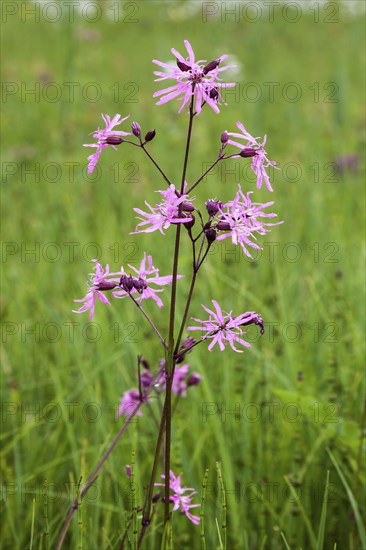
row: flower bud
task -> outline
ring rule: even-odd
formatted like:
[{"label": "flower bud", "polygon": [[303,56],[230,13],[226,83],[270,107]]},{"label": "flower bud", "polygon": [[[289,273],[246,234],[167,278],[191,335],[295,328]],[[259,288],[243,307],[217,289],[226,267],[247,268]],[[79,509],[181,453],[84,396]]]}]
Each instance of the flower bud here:
[{"label": "flower bud", "polygon": [[136,137],[140,138],[141,134],[141,129],[140,125],[136,122],[133,122],[131,126],[132,132]]},{"label": "flower bud", "polygon": [[134,279],[132,276],[128,276],[124,274],[124,275],[121,276],[120,281],[120,285],[126,292],[130,293],[134,287]]},{"label": "flower bud", "polygon": [[231,229],[229,222],[221,221],[216,225],[216,229],[223,231],[227,231]]},{"label": "flower bud", "polygon": [[102,291],[106,291],[114,289],[117,285],[118,286],[117,284],[109,281],[103,281],[105,282],[98,283],[95,288],[98,290]]},{"label": "flower bud", "polygon": [[195,210],[195,208],[192,203],[188,202],[183,202],[182,205],[182,211],[187,212],[191,212]]},{"label": "flower bud", "polygon": [[205,235],[209,244],[213,243],[216,239],[216,230],[213,228],[211,228],[204,231]]},{"label": "flower bud", "polygon": [[219,94],[217,89],[213,88],[210,90],[210,94],[209,94],[211,99],[216,100],[218,99]]},{"label": "flower bud", "polygon": [[134,278],[134,286],[137,291],[140,294],[142,294],[144,290],[148,287],[148,284],[146,280],[140,277],[137,279],[138,278]]},{"label": "flower bud", "polygon": [[221,201],[213,199],[209,199],[205,204],[207,211],[210,217],[214,216],[219,210],[223,208],[223,204]]},{"label": "flower bud", "polygon": [[194,386],[199,384],[202,378],[198,373],[195,372],[191,374],[187,381],[187,386]]},{"label": "flower bud", "polygon": [[221,135],[221,142],[222,144],[226,144],[229,138],[228,132],[226,131],[224,131]]},{"label": "flower bud", "polygon": [[125,468],[126,474],[130,479],[132,475],[131,465],[130,467],[130,465],[126,465]]},{"label": "flower bud", "polygon": [[146,388],[146,387],[150,386],[153,380],[153,377],[151,373],[147,370],[144,371],[140,373],[140,380],[142,387]]},{"label": "flower bud", "polygon": [[148,132],[147,133],[145,136],[145,141],[148,142],[153,140],[156,134],[156,131],[154,130],[152,130]]},{"label": "flower bud", "polygon": [[110,145],[118,145],[122,143],[123,141],[123,139],[117,136],[109,136],[105,139],[105,143],[109,144]]},{"label": "flower bud", "polygon": [[203,74],[205,75],[211,71],[217,68],[220,62],[220,59],[212,61],[206,65],[203,69]]},{"label": "flower bud", "polygon": [[150,370],[150,365],[147,359],[141,356],[140,355],[139,361],[140,365],[142,365],[146,370]]},{"label": "flower bud", "polygon": [[190,217],[191,218],[189,222],[184,223],[184,225],[187,229],[191,229],[194,226],[195,222],[195,218],[192,214]]},{"label": "flower bud", "polygon": [[247,147],[243,149],[239,154],[241,157],[246,158],[257,156],[258,154],[256,150],[252,148],[248,147]]},{"label": "flower bud", "polygon": [[196,341],[195,339],[191,337],[187,337],[184,341],[181,346],[181,348],[187,349],[191,347]]},{"label": "flower bud", "polygon": [[191,67],[188,65],[184,63],[177,59],[176,63],[177,63],[178,68],[183,71],[186,72],[191,70]]},{"label": "flower bud", "polygon": [[159,501],[161,497],[161,493],[159,492],[155,494],[152,498],[152,502],[153,504]]}]

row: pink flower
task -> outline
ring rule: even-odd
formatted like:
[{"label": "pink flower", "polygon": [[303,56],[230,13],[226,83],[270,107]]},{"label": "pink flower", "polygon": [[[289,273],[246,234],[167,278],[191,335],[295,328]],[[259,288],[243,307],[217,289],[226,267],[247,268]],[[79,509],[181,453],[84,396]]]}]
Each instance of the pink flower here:
[{"label": "pink flower", "polygon": [[[168,228],[170,224],[187,223],[191,222],[193,219],[189,212],[194,209],[190,202],[186,206],[182,203],[186,202],[188,196],[184,194],[181,195],[176,189],[174,185],[170,185],[168,189],[163,191],[156,191],[164,196],[164,200],[153,208],[145,200],[145,204],[150,208],[150,213],[134,207],[135,212],[141,216],[137,218],[141,220],[138,224],[135,231],[130,234],[135,234],[145,232],[152,232],[158,230],[164,235],[164,229]],[[180,212],[180,210],[185,208],[189,209],[187,214]]]},{"label": "pink flower", "polygon": [[[117,418],[123,415],[127,417],[130,416],[133,410],[137,404],[141,402],[139,391],[136,389],[131,389],[123,393],[118,410],[116,414],[116,418]],[[142,412],[139,408],[135,416],[142,416]]]},{"label": "pink flower", "polygon": [[[110,305],[110,302],[100,289],[111,284],[107,279],[109,275],[109,264],[106,265],[106,271],[96,259],[92,259],[95,264],[94,270],[96,270],[95,274],[89,274],[90,282],[88,286],[89,290],[84,298],[73,300],[76,302],[81,302],[84,304],[77,310],[72,311],[76,313],[82,313],[90,309],[90,319],[94,316],[95,304],[98,300],[105,304]],[[116,286],[113,282],[111,288]]]},{"label": "pink flower", "polygon": [[[103,129],[98,128],[92,135],[97,141],[97,143],[91,144],[84,144],[85,147],[93,147],[97,148],[97,151],[88,157],[89,164],[88,165],[88,174],[92,173],[96,165],[103,150],[109,146],[116,148],[115,146],[123,141],[119,136],[125,136],[132,135],[131,132],[126,132],[119,130],[113,130],[113,128],[128,119],[130,115],[120,119],[120,115],[117,113],[111,121],[109,115],[102,114],[102,117],[105,123],[105,128]],[[112,143],[114,138],[116,138],[114,144]],[[111,142],[108,143],[108,138]]]},{"label": "pink flower", "polygon": [[[194,495],[198,492],[192,488],[185,488],[181,487],[181,475],[175,476],[174,472],[170,469],[170,483],[169,481],[170,489],[173,493],[170,497],[170,501],[174,503],[173,511],[179,510],[186,515],[186,516],[193,524],[198,525],[200,522],[200,517],[192,515],[189,510],[200,506],[200,504],[190,504],[191,501]],[[162,483],[155,483],[155,486],[166,486]],[[165,474],[161,475],[162,479],[165,479]],[[186,491],[190,491],[190,493],[185,495]]]},{"label": "pink flower", "polygon": [[241,143],[231,139],[227,140],[227,144],[232,145],[240,149],[241,153],[235,156],[252,157],[252,162],[251,167],[257,178],[257,189],[261,188],[263,179],[269,191],[273,191],[269,179],[266,169],[270,166],[276,167],[276,162],[271,161],[267,158],[267,154],[264,148],[266,141],[266,135],[264,136],[262,144],[258,142],[258,138],[251,136],[242,123],[238,121],[236,124],[242,134],[226,132],[228,135],[238,139],[244,140],[247,143]]},{"label": "pink flower", "polygon": [[251,324],[255,324],[261,326],[261,335],[264,331],[264,327],[262,317],[254,312],[247,312],[236,317],[233,317],[231,312],[223,314],[219,304],[214,300],[212,300],[215,310],[213,311],[202,305],[203,309],[209,314],[209,319],[204,321],[196,318],[191,318],[200,324],[200,326],[192,326],[187,329],[191,331],[200,330],[205,332],[201,340],[210,338],[212,341],[208,348],[210,352],[217,343],[221,351],[224,351],[227,342],[235,352],[243,353],[234,346],[235,342],[245,347],[251,347],[250,344],[241,338],[244,333],[241,327]]},{"label": "pink flower", "polygon": [[173,65],[154,60],[152,62],[166,70],[164,72],[155,70],[154,74],[159,77],[155,81],[161,81],[169,79],[175,80],[176,84],[154,93],[153,97],[161,97],[156,105],[161,105],[171,100],[175,99],[182,100],[182,104],[179,110],[180,113],[190,100],[192,96],[196,97],[195,113],[200,114],[204,101],[217,113],[219,113],[218,105],[219,101],[224,102],[219,90],[223,88],[230,88],[235,86],[235,83],[222,83],[222,79],[218,77],[220,73],[232,67],[233,66],[219,67],[220,63],[229,56],[223,55],[207,64],[206,60],[195,61],[195,55],[191,45],[187,39],[184,42],[188,55],[187,60],[177,51],[173,48],[171,51],[176,58],[177,67]]},{"label": "pink flower", "polygon": [[263,249],[250,239],[256,239],[255,234],[264,235],[270,231],[267,227],[278,225],[284,222],[266,223],[259,218],[271,218],[276,217],[276,213],[267,213],[263,211],[267,207],[272,206],[275,202],[259,203],[253,203],[250,198],[251,192],[244,194],[239,184],[238,190],[233,201],[230,201],[224,204],[217,214],[218,223],[215,228],[226,232],[217,236],[217,241],[222,240],[227,238],[231,238],[234,245],[238,244],[242,247],[243,251],[248,257],[252,257],[247,247],[250,247],[259,250]]},{"label": "pink flower", "polygon": [[[137,274],[137,277],[127,277],[122,266],[120,276],[121,286],[121,290],[116,290],[112,293],[115,298],[123,298],[133,293],[137,293],[136,301],[140,303],[145,299],[153,299],[159,307],[163,307],[163,302],[157,294],[163,292],[163,289],[156,289],[151,287],[151,285],[164,286],[172,282],[172,275],[160,277],[159,274],[159,270],[153,266],[152,256],[147,256],[146,251],[138,269],[129,264],[128,267]],[[178,274],[178,279],[182,278],[182,276]],[[132,288],[128,287],[132,284]]]}]

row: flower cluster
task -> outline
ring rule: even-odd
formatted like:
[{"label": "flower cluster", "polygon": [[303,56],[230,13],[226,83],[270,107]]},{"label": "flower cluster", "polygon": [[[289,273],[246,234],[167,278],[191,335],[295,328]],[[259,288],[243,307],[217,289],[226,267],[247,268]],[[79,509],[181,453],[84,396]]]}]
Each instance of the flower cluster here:
[{"label": "flower cluster", "polygon": [[[198,525],[200,522],[200,517],[191,514],[189,510],[200,506],[200,504],[191,504],[192,499],[197,493],[196,489],[190,488],[185,488],[181,486],[181,475],[175,476],[174,472],[170,469],[170,476],[169,483],[170,489],[172,493],[170,496],[170,501],[174,504],[173,511],[179,510],[186,515],[186,516],[193,524]],[[155,483],[155,486],[160,486],[164,487],[166,485],[163,483]],[[165,476],[164,474],[160,476],[165,480]]]},{"label": "flower cluster", "polygon": [[171,51],[176,58],[176,66],[156,60],[152,62],[163,68],[166,72],[156,71],[153,73],[160,78],[156,78],[156,82],[172,79],[177,83],[154,93],[154,97],[161,97],[156,105],[162,105],[173,99],[182,100],[182,104],[179,110],[180,113],[190,101],[193,95],[196,99],[196,113],[199,115],[205,102],[213,109],[215,113],[219,113],[218,103],[225,103],[219,89],[231,88],[235,86],[235,83],[224,83],[218,75],[234,66],[220,67],[220,63],[229,57],[226,54],[208,63],[204,60],[196,61],[194,52],[189,41],[185,40],[184,42],[188,55],[186,59],[177,51],[173,47]]}]

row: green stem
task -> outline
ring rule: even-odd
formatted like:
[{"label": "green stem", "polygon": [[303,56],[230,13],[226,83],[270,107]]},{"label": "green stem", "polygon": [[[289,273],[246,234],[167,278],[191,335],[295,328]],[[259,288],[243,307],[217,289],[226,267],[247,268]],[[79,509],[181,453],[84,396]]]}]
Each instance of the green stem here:
[{"label": "green stem", "polygon": [[[164,463],[165,483],[164,526],[170,521],[170,470],[171,448],[171,432],[172,410],[172,401],[171,397],[175,366],[174,357],[174,331],[175,317],[177,276],[180,244],[181,226],[177,225],[173,265],[173,275],[171,296],[170,317],[168,344],[168,355],[166,365],[166,383],[165,412],[166,416],[165,423],[165,458]],[[193,108],[194,100],[194,86],[193,84],[192,95],[189,110],[189,123],[187,135],[186,147],[182,174],[181,187],[181,194],[183,193],[186,174],[187,170],[192,130],[194,114]]]}]

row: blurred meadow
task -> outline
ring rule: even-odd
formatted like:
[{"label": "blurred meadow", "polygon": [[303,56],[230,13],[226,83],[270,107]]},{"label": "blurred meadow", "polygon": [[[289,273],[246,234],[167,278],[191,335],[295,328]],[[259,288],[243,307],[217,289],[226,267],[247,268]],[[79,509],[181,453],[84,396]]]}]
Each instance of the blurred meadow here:
[{"label": "blurred meadow", "polygon": [[[2,549],[52,549],[77,491],[79,476],[85,481],[123,422],[114,416],[122,393],[136,384],[136,356],[142,353],[155,368],[161,352],[147,325],[131,302],[115,300],[110,307],[97,303],[95,318],[73,313],[74,299],[83,297],[94,256],[114,271],[128,264],[137,265],[146,250],[163,276],[171,272],[174,229],[165,235],[129,235],[136,225],[132,208],[156,200],[155,190],[165,188],[158,173],[137,148],[126,145],[104,151],[97,171],[89,177],[85,169],[91,132],[103,124],[100,113],[129,115],[146,131],[156,128],[157,136],[148,148],[170,177],[180,179],[188,116],[173,102],[157,107],[151,94],[163,86],[154,82],[152,59],[172,60],[171,47],[185,55],[183,40],[189,39],[199,59],[212,60],[226,52],[237,68],[224,78],[239,83],[217,115],[206,108],[195,121],[188,180],[194,182],[216,156],[222,130],[234,131],[238,119],[256,136],[267,134],[267,154],[281,166],[272,176],[274,193],[257,189],[246,158],[227,162],[196,190],[197,201],[202,204],[208,198],[231,199],[239,183],[260,202],[275,201],[273,209],[285,223],[261,239],[263,250],[250,260],[226,241],[214,245],[199,278],[191,314],[201,318],[201,305],[216,299],[225,310],[261,312],[268,329],[261,338],[253,327],[247,333],[253,347],[242,354],[209,352],[203,344],[188,357],[191,369],[200,373],[204,380],[180,400],[174,419],[173,464],[175,473],[183,472],[183,485],[197,488],[199,503],[205,471],[209,468],[204,525],[207,549],[224,548],[224,508],[215,465],[219,461],[226,490],[227,520],[227,548],[250,550],[268,549],[365,550],[364,391],[364,232],[364,53],[365,39],[363,2],[220,2],[106,1],[96,2],[57,2],[2,2],[2,9],[2,238],[2,447]],[[124,468],[134,452],[138,501],[141,505],[152,462],[157,429],[146,409],[122,437],[71,523],[63,548],[118,549],[131,507],[131,490]],[[174,548],[201,548],[201,530],[179,513],[173,515]],[[163,509],[158,502],[143,548],[161,548]],[[169,293],[166,289],[164,311],[149,303],[146,308],[166,335]],[[185,243],[178,271],[189,277],[191,252]],[[183,279],[179,284],[178,315],[182,314],[187,287]]]}]

